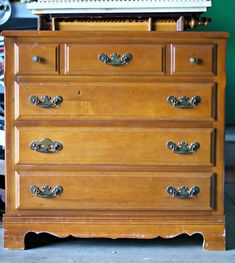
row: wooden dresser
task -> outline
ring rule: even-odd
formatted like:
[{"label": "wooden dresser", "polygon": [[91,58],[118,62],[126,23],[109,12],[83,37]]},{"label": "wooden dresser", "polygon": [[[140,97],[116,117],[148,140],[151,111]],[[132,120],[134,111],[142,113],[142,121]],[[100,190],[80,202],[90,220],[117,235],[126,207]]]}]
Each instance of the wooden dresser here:
[{"label": "wooden dresser", "polygon": [[47,232],[60,237],[71,235],[79,237],[134,238],[170,238],[185,233],[189,235],[200,233],[204,239],[203,248],[210,250],[225,250],[225,227],[223,201],[224,161],[224,106],[226,78],[225,73],[225,58],[227,33],[167,32],[91,32],[9,31],[4,33],[6,48],[5,96],[6,110],[6,176],[7,206],[4,218],[4,246],[8,248],[23,249],[25,235],[29,232],[41,233]]}]

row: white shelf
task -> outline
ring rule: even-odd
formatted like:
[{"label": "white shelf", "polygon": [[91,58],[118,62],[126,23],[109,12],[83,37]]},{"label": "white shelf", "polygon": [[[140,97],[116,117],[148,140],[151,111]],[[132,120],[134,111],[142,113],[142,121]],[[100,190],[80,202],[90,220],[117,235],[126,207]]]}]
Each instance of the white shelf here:
[{"label": "white shelf", "polygon": [[211,6],[211,0],[39,0],[36,2],[26,3],[28,9],[32,10],[32,14],[49,14],[76,13],[172,13],[203,12],[207,11],[207,8]]}]

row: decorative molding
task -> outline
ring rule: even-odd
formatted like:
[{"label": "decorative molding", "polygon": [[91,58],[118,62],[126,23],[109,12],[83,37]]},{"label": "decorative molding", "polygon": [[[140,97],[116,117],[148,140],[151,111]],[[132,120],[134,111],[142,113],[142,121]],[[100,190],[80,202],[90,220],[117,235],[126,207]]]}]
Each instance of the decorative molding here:
[{"label": "decorative molding", "polygon": [[[79,217],[64,218],[60,216],[51,216],[47,215],[46,217],[40,216],[40,218],[35,217],[14,217],[4,216],[4,222],[5,226],[14,225],[16,232],[9,231],[7,227],[4,233],[4,248],[25,249],[25,237],[30,231],[38,234],[43,233],[48,233],[57,237],[64,238],[70,235],[79,238],[111,238],[115,239],[120,237],[120,235],[124,238],[137,238],[148,239],[160,237],[169,239],[185,233],[190,236],[195,234],[199,234],[203,236],[203,248],[207,250],[225,250],[225,241],[224,216],[204,217],[208,221],[202,223],[202,219],[188,215],[183,221],[182,218],[173,216],[169,217],[154,217],[150,220],[142,219],[135,219],[131,218],[132,224],[131,232],[129,224],[130,218],[122,218],[122,222],[108,218],[102,217],[102,219],[98,218],[93,218],[89,220]],[[69,230],[66,232],[61,231],[61,227],[66,226]],[[216,227],[212,229],[212,225],[216,225]]]}]

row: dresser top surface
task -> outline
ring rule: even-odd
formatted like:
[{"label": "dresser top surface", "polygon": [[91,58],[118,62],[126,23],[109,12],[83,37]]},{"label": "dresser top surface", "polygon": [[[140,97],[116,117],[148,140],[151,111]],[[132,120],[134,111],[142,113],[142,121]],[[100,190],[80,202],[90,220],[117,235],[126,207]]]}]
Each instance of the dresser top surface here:
[{"label": "dresser top surface", "polygon": [[2,35],[6,37],[55,37],[59,38],[70,37],[78,37],[82,38],[84,37],[88,38],[105,37],[111,38],[124,37],[133,37],[133,38],[137,37],[141,37],[166,38],[204,38],[202,39],[209,38],[220,38],[224,39],[229,37],[229,33],[225,32],[173,32],[175,31],[169,32],[159,32],[129,31],[114,31],[116,32],[108,31],[98,31],[100,32],[94,31],[85,32],[81,31],[35,31],[22,31],[2,31]]}]

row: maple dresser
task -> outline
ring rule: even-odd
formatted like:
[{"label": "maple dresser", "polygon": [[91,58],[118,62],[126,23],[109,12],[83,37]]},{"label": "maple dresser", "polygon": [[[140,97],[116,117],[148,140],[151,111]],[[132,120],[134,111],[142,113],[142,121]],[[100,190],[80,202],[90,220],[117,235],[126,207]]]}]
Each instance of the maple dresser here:
[{"label": "maple dresser", "polygon": [[4,33],[6,48],[5,96],[6,110],[6,213],[4,217],[4,246],[8,248],[23,249],[25,236],[30,232],[40,233],[46,232],[62,238],[71,235],[78,237],[133,238],[170,238],[184,233],[190,235],[200,233],[204,239],[203,248],[210,250],[225,250],[225,226],[223,202],[224,162],[224,106],[226,77],[225,72],[225,58],[227,33],[171,32],[93,32],[9,31]]}]

